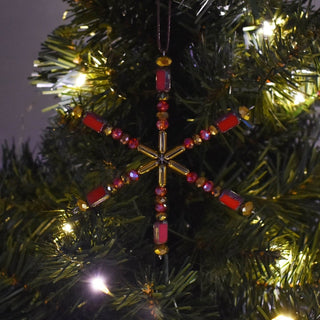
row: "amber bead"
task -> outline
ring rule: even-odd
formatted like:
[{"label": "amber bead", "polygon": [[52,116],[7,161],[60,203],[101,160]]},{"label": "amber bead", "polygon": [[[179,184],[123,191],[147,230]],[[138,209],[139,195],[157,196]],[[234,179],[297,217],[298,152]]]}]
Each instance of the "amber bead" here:
[{"label": "amber bead", "polygon": [[106,125],[106,126],[103,131],[106,136],[110,135],[112,133],[113,127],[109,125]]},{"label": "amber bead", "polygon": [[157,212],[156,217],[157,220],[159,221],[163,221],[167,219],[167,213],[165,212]]},{"label": "amber bead", "polygon": [[169,115],[167,112],[158,112],[156,115],[159,120],[164,120],[168,119]]},{"label": "amber bead", "polygon": [[74,116],[76,118],[81,118],[82,116],[83,110],[78,104],[77,106],[73,108],[72,112],[72,116]]},{"label": "amber bead", "polygon": [[213,135],[214,135],[218,134],[219,131],[218,130],[215,126],[211,125],[209,128],[209,130],[212,136]]},{"label": "amber bead", "polygon": [[166,56],[160,56],[162,57],[158,57],[156,61],[156,64],[161,67],[165,67],[171,65],[172,61],[172,59]]},{"label": "amber bead", "polygon": [[249,110],[248,108],[244,106],[240,106],[238,110],[241,117],[242,118],[245,120],[249,120],[250,118],[249,114]]},{"label": "amber bead", "polygon": [[206,181],[205,177],[199,177],[195,182],[195,183],[198,188],[204,187],[202,186],[204,185]]},{"label": "amber bead", "polygon": [[249,202],[244,203],[242,207],[242,214],[245,216],[250,216],[252,214],[253,210],[253,204],[250,200]]},{"label": "amber bead", "polygon": [[81,212],[82,211],[86,211],[89,207],[86,202],[80,199],[77,201],[77,205]]}]

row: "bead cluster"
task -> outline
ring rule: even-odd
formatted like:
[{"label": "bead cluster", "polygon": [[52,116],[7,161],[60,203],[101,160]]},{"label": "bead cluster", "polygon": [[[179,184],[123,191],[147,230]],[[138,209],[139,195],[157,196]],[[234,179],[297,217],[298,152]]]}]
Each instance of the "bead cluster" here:
[{"label": "bead cluster", "polygon": [[103,133],[108,136],[111,135],[111,136],[114,140],[118,140],[121,143],[128,146],[131,149],[135,149],[139,146],[139,142],[138,139],[130,137],[130,136],[122,131],[122,129],[115,127],[113,127],[104,121],[104,119],[98,115],[92,112],[86,112],[82,120],[85,125],[90,128],[99,133]]},{"label": "bead cluster", "polygon": [[116,192],[120,189],[125,185],[138,180],[139,178],[139,173],[135,170],[130,170],[129,172],[114,179],[112,183],[105,186],[100,186],[96,188],[87,194],[87,201],[90,207],[95,207],[99,205],[101,203],[110,198],[110,196]]}]

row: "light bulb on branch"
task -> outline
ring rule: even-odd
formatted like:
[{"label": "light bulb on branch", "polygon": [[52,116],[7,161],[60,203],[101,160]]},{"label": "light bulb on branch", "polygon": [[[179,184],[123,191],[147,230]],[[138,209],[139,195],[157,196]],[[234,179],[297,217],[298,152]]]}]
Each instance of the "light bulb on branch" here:
[{"label": "light bulb on branch", "polygon": [[295,320],[293,318],[288,316],[282,315],[278,315],[278,316],[272,319],[273,320]]},{"label": "light bulb on branch", "polygon": [[100,277],[101,276],[96,276],[90,280],[91,286],[91,287],[94,291],[98,291],[102,292],[107,295],[113,296],[113,295],[108,288],[105,283],[105,282],[104,278]]}]

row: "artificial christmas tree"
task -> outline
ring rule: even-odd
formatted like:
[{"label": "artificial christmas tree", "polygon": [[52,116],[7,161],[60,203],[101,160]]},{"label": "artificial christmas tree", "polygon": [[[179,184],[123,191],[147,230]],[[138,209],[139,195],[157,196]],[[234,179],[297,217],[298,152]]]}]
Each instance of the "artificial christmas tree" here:
[{"label": "artificial christmas tree", "polygon": [[32,82],[48,94],[56,94],[60,101],[50,108],[58,110],[44,133],[40,153],[33,159],[26,147],[20,157],[8,146],[3,146],[3,167],[1,171],[1,199],[0,314],[3,319],[259,319],[319,319],[319,169],[317,101],[320,45],[320,12],[312,7],[312,1],[267,1],[259,4],[254,1],[154,1],[68,0],[70,8],[64,24],[49,35],[40,52]]}]

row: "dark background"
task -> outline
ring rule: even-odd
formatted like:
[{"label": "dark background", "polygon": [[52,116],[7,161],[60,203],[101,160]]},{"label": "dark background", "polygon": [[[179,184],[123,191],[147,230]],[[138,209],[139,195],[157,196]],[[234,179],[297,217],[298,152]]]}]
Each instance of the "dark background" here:
[{"label": "dark background", "polygon": [[[23,142],[29,139],[32,150],[36,150],[36,147],[40,140],[41,130],[46,126],[48,117],[55,111],[43,113],[41,109],[56,103],[54,96],[43,96],[37,88],[31,86],[28,80],[28,76],[33,72],[33,61],[36,59],[42,43],[53,29],[63,23],[62,16],[67,6],[60,0],[1,0],[2,6],[0,12],[0,41],[1,45],[0,56],[1,66],[0,89],[0,141],[1,145],[6,139],[10,144],[14,141],[18,147]],[[314,2],[319,8],[320,4],[320,0],[315,0]]]}]

